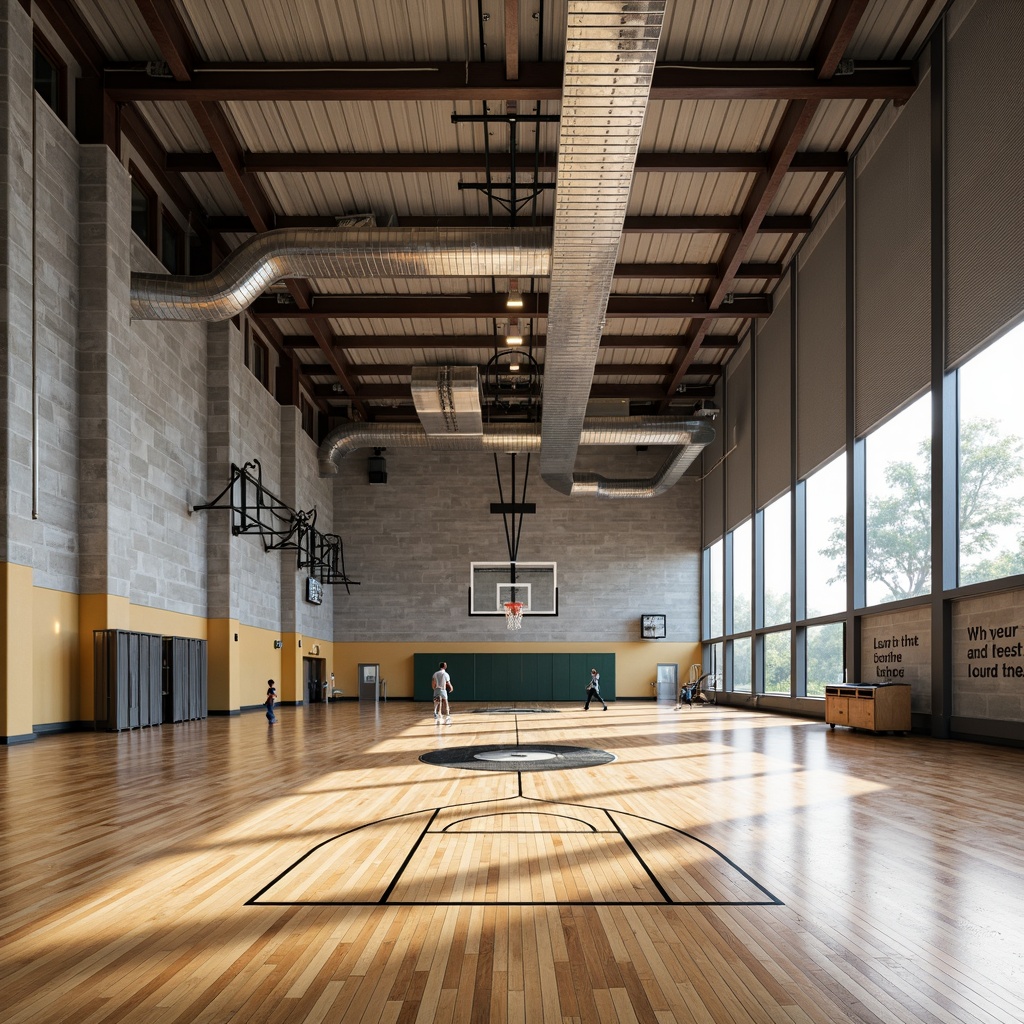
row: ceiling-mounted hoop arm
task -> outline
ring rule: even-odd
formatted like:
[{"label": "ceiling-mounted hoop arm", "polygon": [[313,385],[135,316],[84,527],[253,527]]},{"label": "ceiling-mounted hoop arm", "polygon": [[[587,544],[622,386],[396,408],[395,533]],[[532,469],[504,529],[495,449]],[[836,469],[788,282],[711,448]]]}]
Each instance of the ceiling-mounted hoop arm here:
[{"label": "ceiling-mounted hoop arm", "polygon": [[[511,470],[511,502],[506,503],[497,452],[494,458],[499,494],[499,503],[492,503],[490,512],[502,515],[510,566],[510,582],[514,587],[517,582],[517,560],[524,515],[536,513],[536,504],[526,502],[530,460],[530,453],[526,453],[526,462],[521,497],[516,498],[516,452],[509,453]],[[515,601],[515,590],[511,593]]]},{"label": "ceiling-mounted hoop arm", "polygon": [[306,569],[313,575],[321,574],[321,583],[344,584],[346,589],[359,583],[348,578],[344,568],[341,538],[335,534],[325,535],[316,529],[317,510],[296,511],[263,486],[260,460],[253,460],[240,467],[232,463],[229,483],[212,501],[192,507],[192,512],[226,509],[232,514],[232,536],[258,533],[267,552],[274,550],[297,550],[297,569]]}]

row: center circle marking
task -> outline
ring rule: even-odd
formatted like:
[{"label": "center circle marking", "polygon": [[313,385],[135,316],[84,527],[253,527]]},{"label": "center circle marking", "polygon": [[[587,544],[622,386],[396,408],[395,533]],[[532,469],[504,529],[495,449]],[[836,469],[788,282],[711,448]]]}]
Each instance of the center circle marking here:
[{"label": "center circle marking", "polygon": [[506,761],[519,760],[540,761],[555,759],[557,754],[549,751],[529,750],[491,750],[477,753],[473,755],[475,759],[490,761]]}]

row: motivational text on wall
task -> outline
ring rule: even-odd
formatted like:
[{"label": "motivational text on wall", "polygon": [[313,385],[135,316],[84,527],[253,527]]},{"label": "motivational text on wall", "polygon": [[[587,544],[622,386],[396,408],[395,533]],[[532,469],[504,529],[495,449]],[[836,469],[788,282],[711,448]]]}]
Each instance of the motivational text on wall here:
[{"label": "motivational text on wall", "polygon": [[1024,666],[1020,662],[1022,651],[1021,628],[1017,625],[988,626],[972,625],[967,627],[969,645],[967,652],[969,678],[1024,678]]}]

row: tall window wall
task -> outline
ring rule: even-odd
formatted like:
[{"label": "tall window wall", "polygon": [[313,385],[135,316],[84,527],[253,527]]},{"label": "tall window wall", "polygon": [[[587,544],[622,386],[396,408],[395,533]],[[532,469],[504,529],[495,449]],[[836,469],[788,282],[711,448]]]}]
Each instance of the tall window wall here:
[{"label": "tall window wall", "polygon": [[810,619],[846,611],[847,525],[847,489],[845,456],[839,456],[805,480],[805,593],[806,617]]},{"label": "tall window wall", "polygon": [[753,605],[752,598],[753,540],[751,520],[747,520],[732,532],[732,617],[731,632],[739,634],[750,631],[752,624]]},{"label": "tall window wall", "polygon": [[[1017,257],[1024,221],[1017,177],[991,174],[991,154],[998,151],[1002,166],[1024,166],[1024,109],[1003,56],[1024,33],[1024,6],[992,0],[955,1],[922,65],[921,86],[906,105],[886,108],[779,284],[771,317],[757,326],[727,367],[721,396],[732,446],[717,500],[704,508],[710,537],[724,532],[733,555],[729,577],[705,577],[724,611],[707,622],[705,658],[730,654],[725,689],[814,698],[862,667],[862,633],[891,618],[931,633],[925,674],[913,677],[915,712],[936,717],[950,733],[1024,741],[1023,657],[1013,644],[1000,645],[1000,672],[970,671],[984,655],[968,648],[969,630],[1024,628],[1024,265]],[[749,622],[746,580],[754,582]]]},{"label": "tall window wall", "polygon": [[1024,323],[1015,327],[962,366],[958,372],[958,552],[959,584],[965,585],[1024,573],[1024,402],[1021,397],[1021,383],[1024,378]]},{"label": "tall window wall", "polygon": [[788,623],[791,617],[791,505],[789,492],[765,508],[762,513],[764,543],[762,554],[763,576],[763,626],[771,626]]},{"label": "tall window wall", "polygon": [[931,587],[931,394],[926,394],[865,438],[865,491],[866,503],[865,558],[866,602],[871,605],[928,595]]}]

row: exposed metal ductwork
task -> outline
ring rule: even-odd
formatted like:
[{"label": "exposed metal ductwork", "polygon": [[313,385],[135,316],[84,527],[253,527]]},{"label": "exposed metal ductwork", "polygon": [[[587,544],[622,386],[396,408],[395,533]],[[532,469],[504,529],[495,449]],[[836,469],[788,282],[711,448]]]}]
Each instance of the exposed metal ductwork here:
[{"label": "exposed metal ductwork", "polygon": [[547,276],[550,268],[551,232],[541,228],[454,230],[448,229],[283,229],[258,234],[238,247],[212,274],[196,277],[143,273],[131,274],[131,317],[142,320],[223,321],[247,309],[266,289],[285,278],[516,277]]},{"label": "exposed metal ductwork", "polygon": [[476,366],[443,366],[439,367],[412,367],[411,392],[416,411],[433,449],[476,448],[483,433],[483,414],[479,373]]},{"label": "exposed metal ductwork", "polygon": [[573,472],[602,333],[665,12],[665,0],[569,0],[558,156],[558,166],[543,395],[541,475],[555,490],[573,494],[577,485]]},{"label": "exposed metal ductwork", "polygon": [[[654,477],[633,480],[607,478],[595,473],[574,474],[568,495],[602,498],[637,499],[654,497],[673,487],[707,444],[714,439],[714,430],[706,420],[680,419],[669,417],[593,417],[585,420],[578,442],[583,445],[674,445],[673,451]],[[374,447],[427,449],[435,447],[422,424],[348,423],[333,430],[319,447],[319,464],[321,476],[337,475],[340,460],[355,450]],[[484,425],[483,432],[475,440],[468,438],[461,448],[490,453],[541,452],[542,428],[537,424]]]}]

